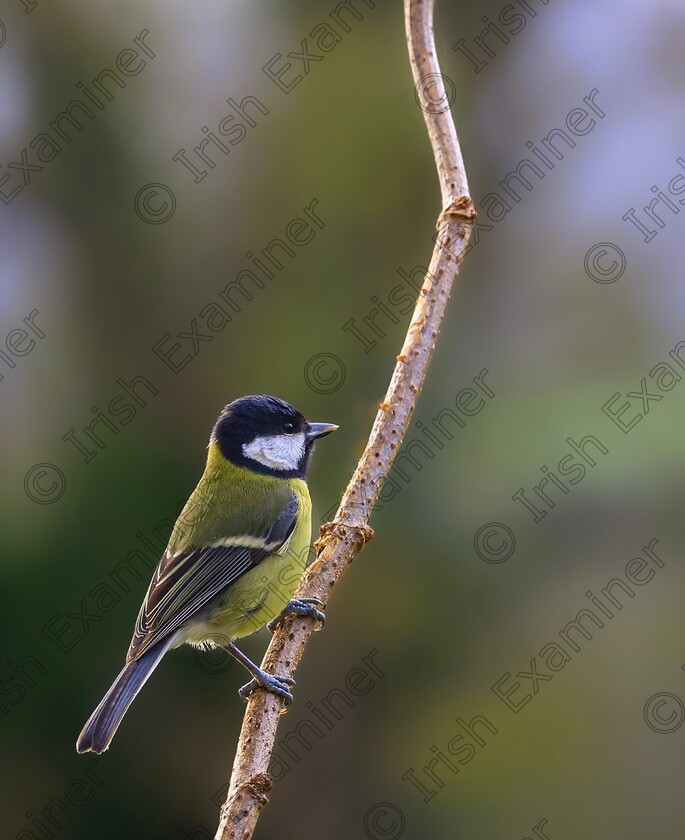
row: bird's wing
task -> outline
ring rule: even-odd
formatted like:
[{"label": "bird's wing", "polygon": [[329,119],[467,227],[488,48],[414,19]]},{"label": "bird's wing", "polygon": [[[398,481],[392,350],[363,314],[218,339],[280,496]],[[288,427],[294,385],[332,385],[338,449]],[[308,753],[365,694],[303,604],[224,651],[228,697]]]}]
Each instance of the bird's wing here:
[{"label": "bird's wing", "polygon": [[176,630],[246,572],[283,547],[295,529],[298,503],[293,493],[288,503],[269,530],[263,535],[243,535],[226,538],[212,545],[172,553],[167,549],[154,574],[139,614],[126,661],[136,660],[149,648]]}]

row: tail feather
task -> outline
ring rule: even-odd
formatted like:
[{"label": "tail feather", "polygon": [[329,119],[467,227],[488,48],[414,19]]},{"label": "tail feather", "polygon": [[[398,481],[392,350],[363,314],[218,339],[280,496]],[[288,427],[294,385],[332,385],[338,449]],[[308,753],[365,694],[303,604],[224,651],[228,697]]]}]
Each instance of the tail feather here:
[{"label": "tail feather", "polygon": [[100,754],[108,748],[120,723],[129,707],[170,646],[170,642],[156,645],[138,659],[127,664],[120,673],[81,731],[76,744],[77,752],[84,753],[89,751]]}]

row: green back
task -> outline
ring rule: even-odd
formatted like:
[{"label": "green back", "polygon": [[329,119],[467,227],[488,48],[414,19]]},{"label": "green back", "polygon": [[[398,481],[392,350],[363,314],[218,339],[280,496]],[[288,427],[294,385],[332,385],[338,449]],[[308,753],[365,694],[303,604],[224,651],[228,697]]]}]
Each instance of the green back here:
[{"label": "green back", "polygon": [[210,443],[206,468],[199,482],[178,518],[169,541],[168,550],[172,552],[183,551],[207,545],[229,537],[248,535],[258,537],[264,536],[292,499],[293,489],[292,484],[305,484],[299,479],[291,481],[256,473],[246,468],[237,466],[224,458],[215,443]]}]

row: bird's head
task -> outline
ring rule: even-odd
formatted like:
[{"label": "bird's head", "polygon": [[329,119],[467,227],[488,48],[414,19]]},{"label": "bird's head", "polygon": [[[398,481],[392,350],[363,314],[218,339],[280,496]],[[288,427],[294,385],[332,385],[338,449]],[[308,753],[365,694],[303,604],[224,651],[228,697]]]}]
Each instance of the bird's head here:
[{"label": "bird's head", "polygon": [[328,423],[311,423],[289,403],[272,396],[259,395],[242,397],[228,404],[221,413],[213,429],[211,441],[216,443],[224,457],[239,466],[244,466],[261,473],[283,477],[304,477],[315,440],[336,430],[338,426]]}]

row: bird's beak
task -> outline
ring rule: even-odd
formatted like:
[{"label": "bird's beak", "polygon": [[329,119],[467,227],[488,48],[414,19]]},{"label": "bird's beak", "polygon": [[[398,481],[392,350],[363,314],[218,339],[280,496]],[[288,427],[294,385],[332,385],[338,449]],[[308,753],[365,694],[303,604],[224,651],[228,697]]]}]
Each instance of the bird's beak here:
[{"label": "bird's beak", "polygon": [[313,440],[329,434],[339,428],[337,425],[328,423],[309,423],[309,429],[306,435],[309,440]]}]

